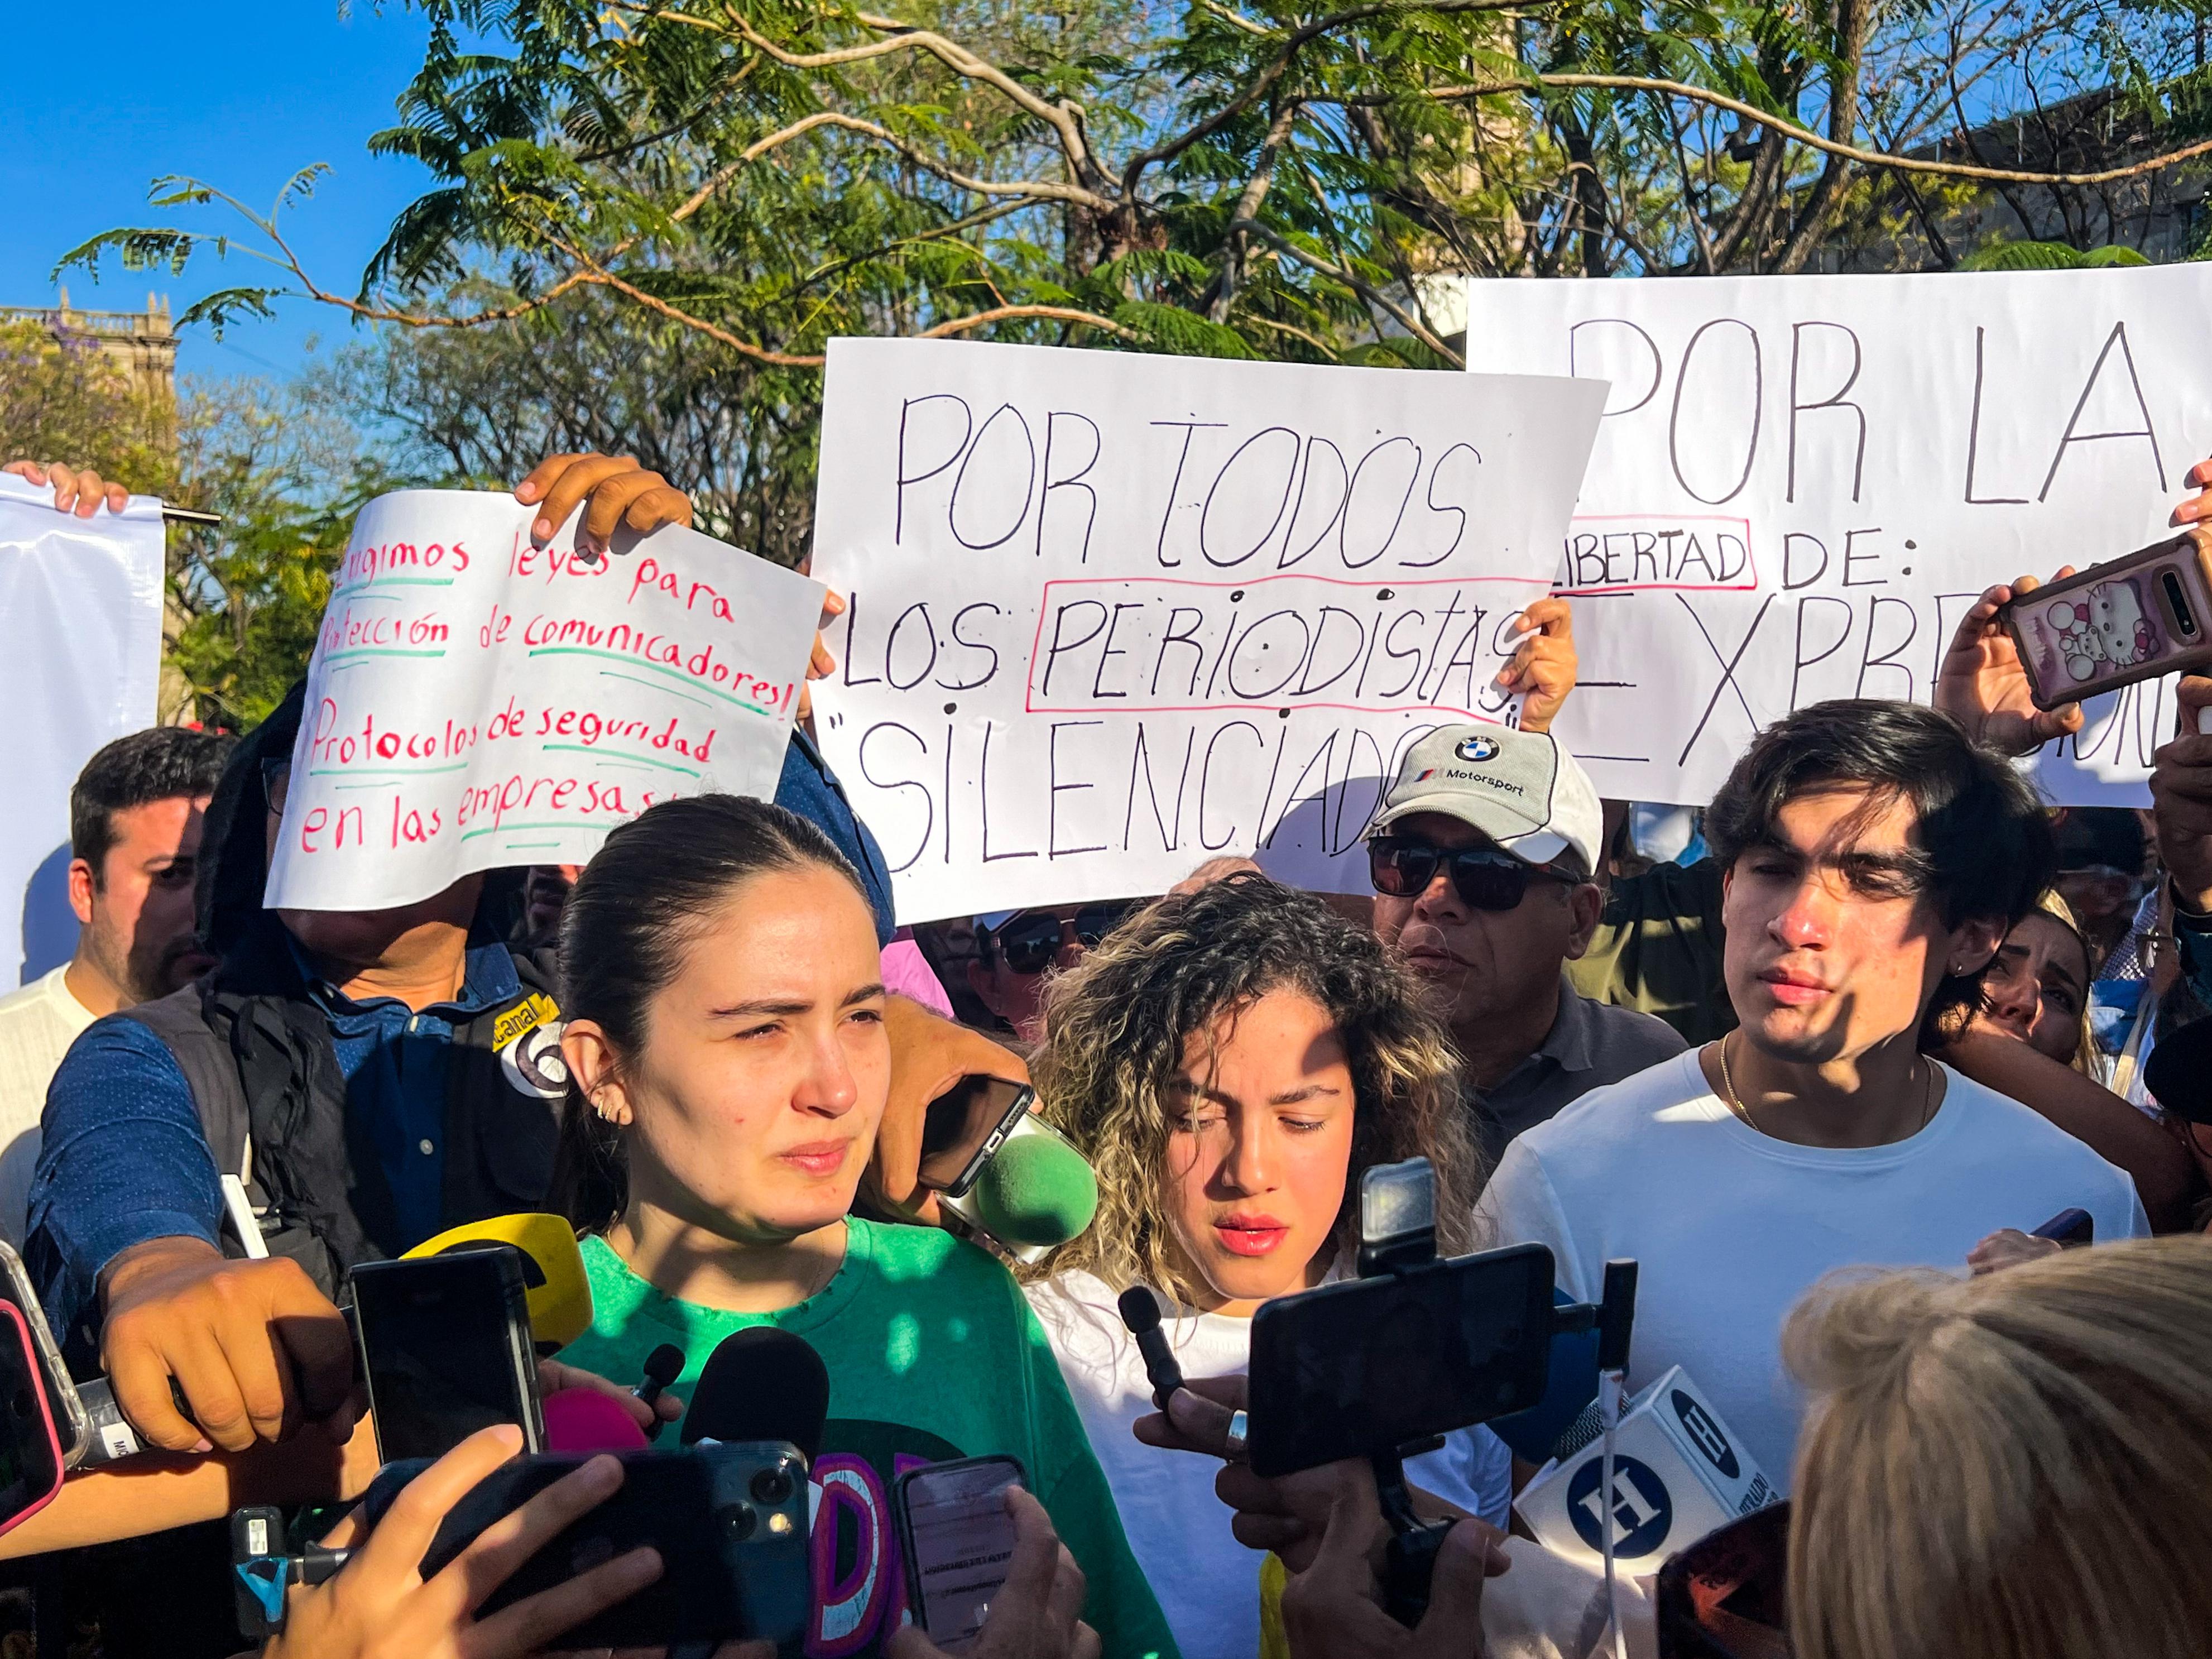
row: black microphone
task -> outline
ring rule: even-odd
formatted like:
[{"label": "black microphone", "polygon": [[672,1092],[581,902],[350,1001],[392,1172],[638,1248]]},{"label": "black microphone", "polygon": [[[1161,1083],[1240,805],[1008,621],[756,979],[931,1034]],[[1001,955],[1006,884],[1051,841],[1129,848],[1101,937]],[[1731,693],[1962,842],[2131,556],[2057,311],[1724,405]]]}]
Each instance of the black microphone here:
[{"label": "black microphone", "polygon": [[819,1452],[829,1406],[830,1387],[826,1366],[818,1353],[802,1338],[777,1328],[763,1326],[744,1328],[723,1340],[710,1354],[693,1389],[680,1432],[682,1444],[701,1442],[786,1442],[799,1448],[811,1466]]},{"label": "black microphone", "polygon": [[[661,1394],[680,1376],[687,1359],[683,1351],[672,1344],[662,1344],[653,1349],[644,1362],[642,1383],[633,1391],[635,1397],[648,1407],[656,1407]],[[656,1440],[664,1424],[656,1416],[652,1427],[645,1431],[648,1441]]]},{"label": "black microphone", "polygon": [[1161,1328],[1161,1310],[1156,1295],[1147,1285],[1133,1285],[1122,1291],[1117,1303],[1123,1322],[1135,1340],[1143,1359],[1157,1408],[1165,1413],[1170,1395],[1185,1383],[1167,1337]]}]

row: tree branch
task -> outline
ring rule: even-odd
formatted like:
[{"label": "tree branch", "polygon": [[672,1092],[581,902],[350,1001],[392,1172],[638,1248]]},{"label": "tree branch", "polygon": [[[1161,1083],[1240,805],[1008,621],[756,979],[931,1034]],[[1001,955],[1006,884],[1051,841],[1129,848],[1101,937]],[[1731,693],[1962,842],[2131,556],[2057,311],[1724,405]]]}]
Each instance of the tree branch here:
[{"label": "tree branch", "polygon": [[[1150,167],[1171,159],[1245,112],[1272,90],[1304,46],[1322,35],[1367,18],[1407,9],[1406,0],[1374,0],[1306,23],[1291,33],[1278,56],[1220,108],[1170,141],[1137,153],[1124,167],[1121,188],[1125,198],[1133,200],[1142,173]],[[1419,9],[1427,12],[1474,13],[1510,10],[1523,11],[1547,3],[1547,0],[1425,0]]]},{"label": "tree branch", "polygon": [[[927,155],[883,126],[861,118],[833,112],[817,112],[750,145],[736,162],[720,170],[702,192],[719,186],[741,166],[808,132],[827,125],[856,132],[876,138],[919,167],[963,189],[984,196],[1014,197],[1074,203],[1103,213],[1113,210],[1114,204],[1096,193],[1076,185],[1038,181],[991,181],[974,179]],[[685,209],[699,199],[696,192]]]},{"label": "tree branch", "polygon": [[1465,368],[1464,357],[1444,344],[1423,323],[1349,270],[1304,250],[1264,226],[1252,222],[1239,222],[1231,225],[1231,232],[1243,231],[1256,236],[1286,256],[1351,288],[1370,304],[1382,309],[1407,330],[1408,333],[1457,368]]},{"label": "tree branch", "polygon": [[947,337],[999,321],[1034,318],[1060,320],[1095,328],[1134,344],[1149,344],[1142,335],[1100,315],[1074,308],[1047,305],[1007,305],[941,323],[908,337],[927,339]]},{"label": "tree branch", "polygon": [[[1888,154],[1832,140],[1741,100],[1683,82],[1651,76],[1577,74],[1534,74],[1528,79],[1437,88],[1419,94],[1444,102],[1532,90],[1534,87],[1589,88],[1650,92],[1689,99],[1735,113],[1815,150],[1871,167],[1948,177],[2051,186],[2089,187],[2139,177],[2212,153],[2212,137],[2136,163],[2087,173],[2050,173],[1957,163]],[[1361,104],[1396,102],[1407,95],[1402,93],[1306,97],[1307,103]]]}]

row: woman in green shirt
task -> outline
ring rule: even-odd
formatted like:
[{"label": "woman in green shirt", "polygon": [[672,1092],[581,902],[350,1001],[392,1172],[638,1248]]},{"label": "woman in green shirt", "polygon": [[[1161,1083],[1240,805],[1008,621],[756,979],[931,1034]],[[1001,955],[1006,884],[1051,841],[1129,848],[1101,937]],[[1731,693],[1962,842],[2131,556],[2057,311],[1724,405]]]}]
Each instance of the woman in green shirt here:
[{"label": "woman in green shirt", "polygon": [[659,804],[611,833],[569,896],[562,921],[563,1054],[573,1083],[554,1187],[584,1239],[595,1322],[562,1357],[608,1377],[639,1377],[653,1348],[673,1341],[687,1361],[672,1392],[686,1398],[709,1353],[732,1331],[769,1324],[803,1336],[822,1355],[831,1382],[812,1540],[817,1607],[805,1651],[813,1659],[874,1654],[909,1614],[889,1498],[896,1476],[921,1463],[989,1454],[1012,1454],[1089,1581],[1085,1613],[1108,1656],[1175,1654],[1155,1598],[1131,1556],[1115,1507],[1045,1339],[1008,1273],[986,1253],[935,1229],[878,1224],[848,1214],[886,1101],[890,1068],[879,961],[870,911],[854,872],[817,829],[780,807],[744,798],[705,796]]}]

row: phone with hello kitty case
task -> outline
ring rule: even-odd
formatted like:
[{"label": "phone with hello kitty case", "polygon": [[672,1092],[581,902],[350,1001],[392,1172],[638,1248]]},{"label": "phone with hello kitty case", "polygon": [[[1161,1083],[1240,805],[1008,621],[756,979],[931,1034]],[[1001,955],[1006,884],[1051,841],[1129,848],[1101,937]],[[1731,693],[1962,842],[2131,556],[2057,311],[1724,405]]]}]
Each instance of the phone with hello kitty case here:
[{"label": "phone with hello kitty case", "polygon": [[2135,683],[2212,664],[2212,532],[2196,529],[2019,596],[2002,608],[1998,616],[2015,641],[2037,708],[2049,710]]}]

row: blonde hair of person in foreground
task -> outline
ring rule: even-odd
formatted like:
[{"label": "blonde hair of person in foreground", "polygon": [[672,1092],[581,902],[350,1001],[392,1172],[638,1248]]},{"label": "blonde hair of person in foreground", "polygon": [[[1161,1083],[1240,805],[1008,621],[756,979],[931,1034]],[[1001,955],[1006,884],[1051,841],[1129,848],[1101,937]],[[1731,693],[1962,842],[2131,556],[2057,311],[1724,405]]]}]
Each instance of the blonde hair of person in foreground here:
[{"label": "blonde hair of person in foreground", "polygon": [[2212,1240],[2191,1236],[2130,1242],[2065,1254],[1967,1281],[1929,1271],[1831,1276],[1792,1315],[1784,1339],[1787,1363],[1816,1399],[1798,1449],[1789,1555],[1791,1637],[1796,1659],[2182,1659],[2212,1650]]}]

